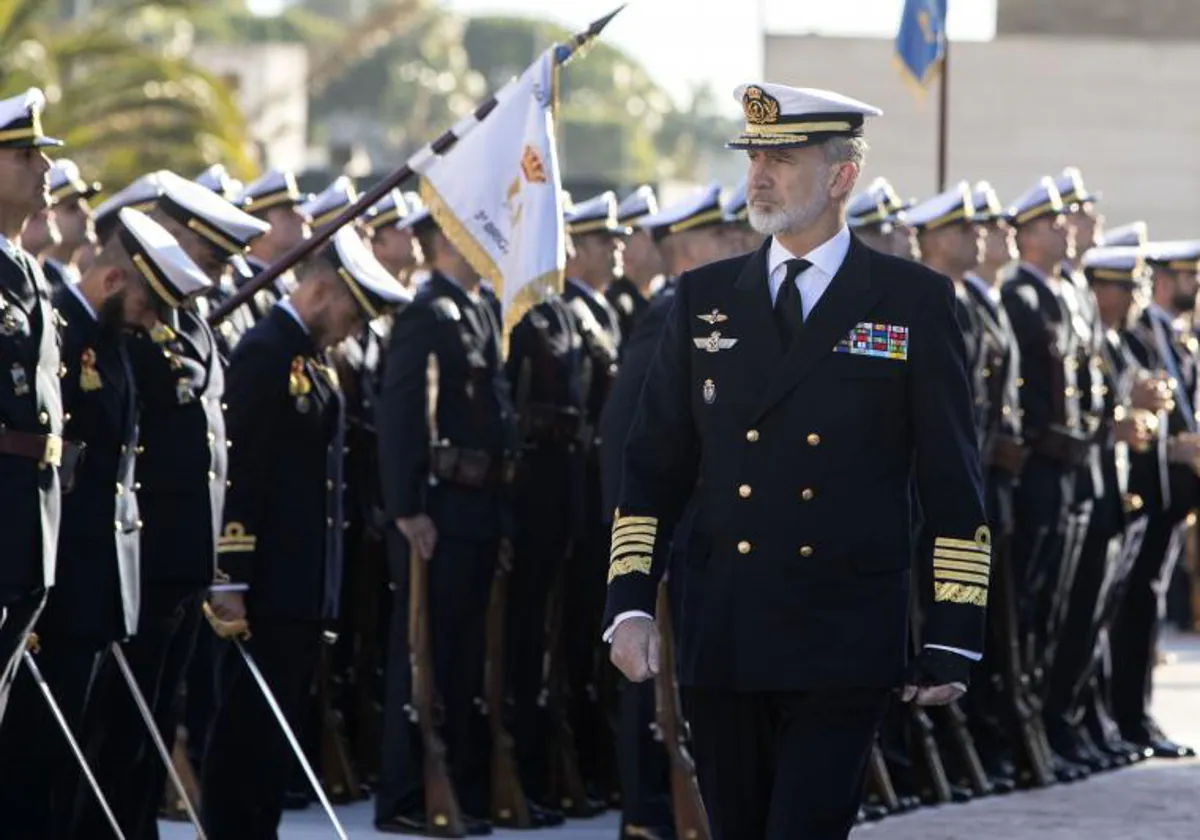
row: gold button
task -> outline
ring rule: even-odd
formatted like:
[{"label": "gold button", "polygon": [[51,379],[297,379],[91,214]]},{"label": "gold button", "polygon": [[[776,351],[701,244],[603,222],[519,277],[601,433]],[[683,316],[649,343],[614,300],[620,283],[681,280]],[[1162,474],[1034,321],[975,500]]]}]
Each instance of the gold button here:
[{"label": "gold button", "polygon": [[144,454],[145,447],[141,445],[135,446],[135,454]]},{"label": "gold button", "polygon": [[135,482],[132,488],[136,491],[140,491],[143,485],[139,482]]},{"label": "gold button", "polygon": [[116,531],[120,531],[122,526],[121,527],[121,522],[117,521],[115,522],[114,523],[114,527]]},{"label": "gold button", "polygon": [[1018,388],[1022,387],[1025,385],[1025,381],[1023,378],[1019,378],[1016,380],[1016,384]]},{"label": "gold button", "polygon": [[223,402],[222,401],[221,406],[222,411],[228,411],[228,404]]},{"label": "gold button", "polygon": [[232,441],[227,439],[225,443],[227,449],[231,449],[232,447]]},{"label": "gold button", "polygon": [[810,557],[814,554],[814,549],[810,546],[805,545],[800,547],[799,551],[799,555],[806,558]]},{"label": "gold button", "polygon": [[216,475],[215,471],[210,470],[207,474],[208,479],[210,482],[216,480]]},{"label": "gold button", "polygon": [[759,441],[759,432],[755,429],[749,429],[746,434],[746,441],[753,443]]},{"label": "gold button", "polygon": [[813,447],[817,446],[821,443],[821,439],[819,435],[815,433],[810,433],[807,437],[807,441],[808,445]]},{"label": "gold button", "polygon": [[810,501],[814,498],[815,494],[811,488],[806,488],[802,490],[800,496],[803,501]]},{"label": "gold button", "polygon": [[743,540],[737,544],[737,549],[740,554],[745,555],[749,554],[752,548],[751,542]]},{"label": "gold button", "polygon": [[225,485],[227,490],[228,489],[232,487],[232,481],[230,480],[226,480]]},{"label": "gold button", "polygon": [[1064,393],[1067,398],[1074,398],[1078,393],[1075,387],[1071,386],[1065,387]]},{"label": "gold button", "polygon": [[70,422],[72,415],[69,413],[65,413],[63,419],[64,423],[66,423]]},{"label": "gold button", "polygon": [[119,496],[123,495],[125,489],[123,485],[117,482],[116,487],[116,495]]},{"label": "gold button", "polygon": [[138,530],[142,530],[144,526],[144,525],[143,521],[139,519],[136,523],[136,529]]},{"label": "gold button", "polygon": [[984,368],[982,372],[982,378],[990,378],[992,374],[990,368]]},{"label": "gold button", "polygon": [[215,443],[216,437],[215,433],[211,431],[207,433],[207,440],[209,444]]},{"label": "gold button", "polygon": [[40,411],[38,417],[39,423],[43,425],[48,425],[50,421],[50,417],[47,411]]},{"label": "gold button", "polygon": [[327,480],[326,485],[328,491],[332,491],[334,488],[334,482],[331,480]]},{"label": "gold button", "polygon": [[752,489],[750,485],[744,484],[739,486],[738,490],[738,494],[741,498],[746,499],[750,497],[752,493]]},{"label": "gold button", "polygon": [[330,517],[331,518],[327,518],[327,527],[332,528],[334,523],[332,518]]}]

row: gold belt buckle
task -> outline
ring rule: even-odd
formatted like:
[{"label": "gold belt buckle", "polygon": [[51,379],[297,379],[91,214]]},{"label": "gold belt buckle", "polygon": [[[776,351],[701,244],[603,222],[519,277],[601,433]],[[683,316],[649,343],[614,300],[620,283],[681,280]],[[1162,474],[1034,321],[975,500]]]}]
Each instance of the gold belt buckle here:
[{"label": "gold belt buckle", "polygon": [[46,440],[45,447],[41,463],[44,466],[51,466],[58,467],[62,465],[63,441],[59,435],[53,434],[49,434],[45,436]]}]

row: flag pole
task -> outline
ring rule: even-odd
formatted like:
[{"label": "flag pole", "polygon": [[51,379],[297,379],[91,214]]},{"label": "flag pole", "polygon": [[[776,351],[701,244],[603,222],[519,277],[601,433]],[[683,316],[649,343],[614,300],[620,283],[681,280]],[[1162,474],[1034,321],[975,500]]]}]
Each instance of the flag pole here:
[{"label": "flag pole", "polygon": [[[468,116],[410,157],[406,163],[386,177],[330,221],[313,232],[310,238],[292,247],[277,260],[245,283],[236,292],[214,309],[208,319],[210,325],[215,326],[252,298],[257,291],[269,284],[319,248],[339,229],[367,211],[388,193],[415,174],[423,163],[433,156],[443,155],[471,130],[475,128],[497,106],[497,98],[494,93]],[[588,47],[612,19],[625,7],[623,3],[613,11],[592,23],[587,29],[574,35],[556,49],[555,59],[561,66]]]},{"label": "flag pole", "polygon": [[[949,121],[949,98],[948,94],[950,78],[950,38],[943,22],[943,48],[940,72],[938,138],[937,163],[937,192],[941,193],[946,189]],[[947,19],[949,3],[947,3]]]}]

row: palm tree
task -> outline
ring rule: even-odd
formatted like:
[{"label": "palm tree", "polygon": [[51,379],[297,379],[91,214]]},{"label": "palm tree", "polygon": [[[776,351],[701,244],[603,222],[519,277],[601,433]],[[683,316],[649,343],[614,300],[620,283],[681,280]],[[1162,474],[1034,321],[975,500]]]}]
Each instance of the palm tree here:
[{"label": "palm tree", "polygon": [[67,141],[67,154],[113,187],[121,186],[148,171],[163,167],[189,174],[219,160],[240,178],[253,174],[244,120],[228,87],[187,59],[191,33],[185,14],[211,6],[213,0],[92,0],[88,13],[62,17],[60,0],[0,0],[0,96],[12,96],[33,85],[45,90],[48,102],[44,120],[46,131]]}]

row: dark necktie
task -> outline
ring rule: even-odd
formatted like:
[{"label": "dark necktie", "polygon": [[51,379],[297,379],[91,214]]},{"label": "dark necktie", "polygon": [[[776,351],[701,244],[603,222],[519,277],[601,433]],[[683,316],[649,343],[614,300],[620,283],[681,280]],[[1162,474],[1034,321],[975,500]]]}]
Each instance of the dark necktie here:
[{"label": "dark necktie", "polygon": [[786,262],[786,276],[777,294],[774,307],[774,317],[783,349],[788,350],[803,328],[804,320],[801,296],[795,281],[799,274],[811,267],[811,263],[803,259],[791,259]]}]

